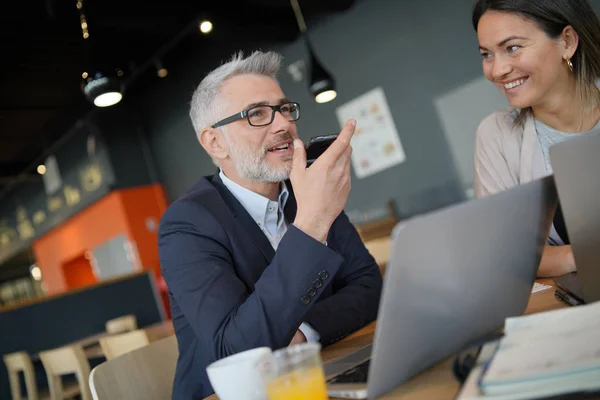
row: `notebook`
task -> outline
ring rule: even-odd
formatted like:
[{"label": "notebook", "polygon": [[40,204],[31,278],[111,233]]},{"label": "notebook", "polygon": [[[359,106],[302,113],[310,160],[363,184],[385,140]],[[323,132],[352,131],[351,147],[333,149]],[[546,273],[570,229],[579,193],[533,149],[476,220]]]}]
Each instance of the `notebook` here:
[{"label": "notebook", "polygon": [[543,398],[571,393],[600,392],[600,302],[577,307],[545,312],[531,315],[506,319],[504,332],[505,336],[497,342],[487,345],[482,349],[477,364],[473,369],[458,398],[462,400],[491,399],[522,399]]}]

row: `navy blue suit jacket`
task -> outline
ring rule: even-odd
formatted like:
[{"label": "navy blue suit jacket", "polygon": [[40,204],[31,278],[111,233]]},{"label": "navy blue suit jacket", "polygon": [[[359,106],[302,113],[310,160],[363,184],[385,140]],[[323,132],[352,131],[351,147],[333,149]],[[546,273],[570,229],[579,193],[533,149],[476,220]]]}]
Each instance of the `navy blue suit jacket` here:
[{"label": "navy blue suit jacket", "polygon": [[328,345],[376,319],[382,284],[382,278],[378,267],[345,214],[341,213],[332,225],[325,246],[292,225],[296,211],[296,202],[289,182],[290,195],[284,211],[289,227],[275,252],[264,234],[244,208],[223,184],[218,174],[200,180],[186,193],[171,205],[162,217],[159,232],[159,249],[162,272],[169,290],[173,322],[178,341],[179,353],[172,399],[201,399],[213,393],[206,371],[207,365],[216,360],[255,347],[266,346],[276,349],[287,346],[302,322],[307,322],[320,334],[322,346]]}]

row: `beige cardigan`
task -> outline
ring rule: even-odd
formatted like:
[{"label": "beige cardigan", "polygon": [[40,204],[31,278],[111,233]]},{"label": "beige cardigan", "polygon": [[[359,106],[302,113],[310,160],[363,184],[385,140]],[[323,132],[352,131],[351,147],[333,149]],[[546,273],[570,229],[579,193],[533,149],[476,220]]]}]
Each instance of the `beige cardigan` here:
[{"label": "beige cardigan", "polygon": [[[474,169],[474,184],[476,197],[481,197],[494,194],[531,181],[550,175],[546,168],[540,143],[538,139],[533,116],[527,117],[523,126],[515,125],[514,121],[518,114],[518,109],[509,108],[495,112],[484,119],[480,124],[476,133]],[[549,244],[564,244],[553,225],[549,237]]]},{"label": "beige cardigan", "polygon": [[540,144],[535,127],[534,119],[531,115],[526,119],[523,126],[515,125],[514,121],[518,113],[517,109],[509,108],[494,113],[485,118],[480,124],[476,133],[474,173],[474,184],[476,196],[481,197],[497,193],[508,189],[549,175],[546,169]]}]

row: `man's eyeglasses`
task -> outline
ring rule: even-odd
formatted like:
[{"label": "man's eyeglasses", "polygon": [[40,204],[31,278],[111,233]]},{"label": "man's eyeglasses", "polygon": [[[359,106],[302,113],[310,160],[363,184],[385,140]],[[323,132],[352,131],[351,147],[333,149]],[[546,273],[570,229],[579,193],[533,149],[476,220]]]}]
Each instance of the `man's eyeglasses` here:
[{"label": "man's eyeglasses", "polygon": [[299,120],[300,112],[300,107],[298,103],[294,102],[287,102],[280,105],[261,105],[252,107],[224,119],[212,125],[212,128],[216,128],[244,118],[246,118],[249,124],[256,127],[265,126],[271,124],[273,121],[275,116],[275,112],[278,111],[291,122]]}]

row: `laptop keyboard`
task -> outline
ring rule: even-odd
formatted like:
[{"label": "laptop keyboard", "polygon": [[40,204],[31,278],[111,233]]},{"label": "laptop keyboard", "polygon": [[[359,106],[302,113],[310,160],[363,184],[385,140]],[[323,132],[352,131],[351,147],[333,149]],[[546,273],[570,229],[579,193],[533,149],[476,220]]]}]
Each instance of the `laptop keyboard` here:
[{"label": "laptop keyboard", "polygon": [[353,368],[348,370],[337,376],[329,380],[327,383],[339,383],[367,383],[368,374],[370,359]]}]

